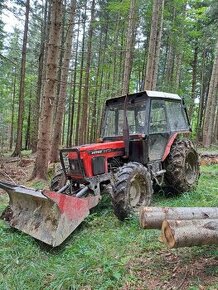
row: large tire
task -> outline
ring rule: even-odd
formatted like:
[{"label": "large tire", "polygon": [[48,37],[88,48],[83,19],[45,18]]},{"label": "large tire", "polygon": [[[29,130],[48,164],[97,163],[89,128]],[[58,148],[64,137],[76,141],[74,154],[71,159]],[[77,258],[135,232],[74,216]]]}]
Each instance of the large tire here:
[{"label": "large tire", "polygon": [[197,153],[192,142],[188,139],[178,140],[176,139],[173,144],[170,151],[169,155],[165,162],[165,167],[166,171],[165,176],[166,184],[172,187],[176,192],[180,193],[190,191],[194,189],[197,185],[200,173],[199,158]]},{"label": "large tire", "polygon": [[50,186],[50,190],[57,192],[58,191],[65,185],[67,180],[65,174],[63,170],[60,170],[51,180]]},{"label": "large tire", "polygon": [[120,168],[119,172],[117,173],[112,200],[115,215],[121,220],[130,217],[132,213],[136,213],[141,206],[147,206],[150,204],[153,192],[152,183],[150,174],[147,170],[142,164],[135,162],[129,162],[129,163]]}]

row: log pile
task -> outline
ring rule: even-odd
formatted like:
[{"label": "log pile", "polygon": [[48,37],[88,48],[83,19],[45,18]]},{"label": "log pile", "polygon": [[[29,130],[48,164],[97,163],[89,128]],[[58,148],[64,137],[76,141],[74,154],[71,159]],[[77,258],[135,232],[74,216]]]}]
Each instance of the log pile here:
[{"label": "log pile", "polygon": [[207,165],[218,164],[218,153],[214,152],[214,153],[209,152],[205,152],[201,154],[200,157],[200,164],[203,165]]},{"label": "log pile", "polygon": [[176,207],[172,208],[164,207],[166,208],[158,207],[144,207],[140,213],[140,224],[142,228],[147,229],[161,229],[161,240],[170,248],[174,248],[190,246],[210,245],[214,244],[218,245],[218,207]]}]

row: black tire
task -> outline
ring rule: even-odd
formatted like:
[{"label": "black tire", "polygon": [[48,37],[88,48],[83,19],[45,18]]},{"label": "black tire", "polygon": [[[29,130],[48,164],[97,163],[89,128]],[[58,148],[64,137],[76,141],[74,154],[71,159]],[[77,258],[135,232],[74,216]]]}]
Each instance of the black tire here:
[{"label": "black tire", "polygon": [[63,171],[64,170],[60,170],[51,180],[50,186],[50,190],[57,192],[59,190],[65,185],[67,180],[65,175]]},{"label": "black tire", "polygon": [[170,151],[169,155],[165,162],[165,170],[166,168],[165,178],[166,184],[170,186],[178,193],[186,192],[192,190],[196,187],[200,175],[200,171],[199,158],[197,153],[192,142],[188,139],[178,140],[176,139],[173,144]]},{"label": "black tire", "polygon": [[112,197],[112,201],[115,215],[121,220],[123,220],[131,216],[131,214],[137,212],[141,206],[146,206],[150,205],[151,200],[153,192],[152,183],[150,174],[147,170],[142,164],[135,162],[129,162],[129,163],[120,168],[119,172],[117,174],[114,188],[114,192]]}]

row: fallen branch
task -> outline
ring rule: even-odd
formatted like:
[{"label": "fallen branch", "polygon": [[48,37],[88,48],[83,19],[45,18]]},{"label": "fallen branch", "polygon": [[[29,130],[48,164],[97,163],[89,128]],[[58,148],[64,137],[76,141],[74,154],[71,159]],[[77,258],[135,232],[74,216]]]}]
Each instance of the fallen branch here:
[{"label": "fallen branch", "polygon": [[199,220],[167,220],[163,221],[162,228],[162,238],[164,242],[169,248],[188,247],[192,246],[211,245],[213,244],[218,245],[218,217],[217,219]]},{"label": "fallen branch", "polygon": [[141,209],[139,220],[140,218],[140,224],[142,228],[149,229],[161,229],[163,221],[166,220],[177,220],[208,219],[218,219],[218,208],[216,207],[170,207],[172,208],[166,207],[145,207]]},{"label": "fallen branch", "polygon": [[5,171],[1,170],[0,169],[0,174],[1,174],[11,181],[12,181],[12,183],[16,184],[16,183]]}]

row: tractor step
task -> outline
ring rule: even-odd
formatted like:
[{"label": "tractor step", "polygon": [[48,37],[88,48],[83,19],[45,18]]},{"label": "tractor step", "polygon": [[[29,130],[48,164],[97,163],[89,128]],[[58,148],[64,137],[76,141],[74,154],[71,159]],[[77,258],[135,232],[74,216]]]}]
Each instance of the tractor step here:
[{"label": "tractor step", "polygon": [[89,195],[81,198],[67,195],[62,193],[52,192],[48,190],[36,190],[15,184],[8,183],[0,181],[0,188],[4,189],[8,194],[10,199],[8,207],[4,211],[1,216],[2,219],[8,222],[10,226],[15,228],[45,243],[55,247],[61,244],[78,226],[89,214],[91,208],[95,207],[98,203],[100,199],[100,195]]}]

